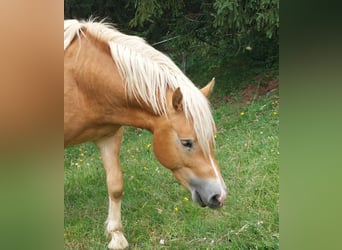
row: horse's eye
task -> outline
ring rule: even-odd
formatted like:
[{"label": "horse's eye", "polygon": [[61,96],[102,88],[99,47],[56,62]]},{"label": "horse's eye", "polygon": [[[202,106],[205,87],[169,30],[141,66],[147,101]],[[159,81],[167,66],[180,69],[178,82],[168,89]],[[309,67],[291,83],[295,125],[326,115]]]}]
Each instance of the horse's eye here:
[{"label": "horse's eye", "polygon": [[193,145],[193,140],[189,139],[182,139],[180,140],[182,145],[187,149],[190,150],[188,149],[192,149]]}]

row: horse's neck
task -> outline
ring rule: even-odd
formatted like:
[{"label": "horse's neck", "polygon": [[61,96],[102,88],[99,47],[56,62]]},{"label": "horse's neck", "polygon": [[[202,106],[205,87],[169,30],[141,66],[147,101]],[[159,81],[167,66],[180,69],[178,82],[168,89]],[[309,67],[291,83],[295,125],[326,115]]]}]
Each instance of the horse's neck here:
[{"label": "horse's neck", "polygon": [[[79,64],[76,74],[78,84],[78,88],[81,88],[80,92],[82,92],[89,104],[89,112],[96,113],[97,119],[103,120],[108,123],[127,125],[144,128],[153,131],[157,120],[161,119],[153,113],[152,109],[142,104],[135,100],[128,101],[123,81],[111,56],[108,47],[94,42],[94,39],[87,39],[82,39],[81,48],[77,55]],[[78,42],[74,43],[78,46]]]}]

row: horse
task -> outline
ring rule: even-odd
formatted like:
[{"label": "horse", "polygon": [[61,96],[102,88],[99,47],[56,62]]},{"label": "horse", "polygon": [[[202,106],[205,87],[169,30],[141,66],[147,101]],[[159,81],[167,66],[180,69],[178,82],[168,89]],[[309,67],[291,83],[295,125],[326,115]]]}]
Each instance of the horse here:
[{"label": "horse", "polygon": [[191,192],[192,200],[203,207],[207,206],[214,209],[222,207],[227,195],[227,189],[214,156],[215,134],[216,130],[208,99],[215,82],[215,77],[203,89],[198,89],[183,73],[169,57],[153,48],[140,37],[123,34],[110,23],[92,20],[83,21],[73,19],[64,21],[64,147],[91,141],[95,143],[99,149],[105,169],[109,203],[105,230],[109,239],[108,249],[124,249],[128,247],[128,243],[123,233],[121,218],[121,202],[124,184],[119,158],[119,153],[123,135],[123,126],[131,126],[145,129],[153,133],[153,152],[160,163],[172,172],[177,181]]}]

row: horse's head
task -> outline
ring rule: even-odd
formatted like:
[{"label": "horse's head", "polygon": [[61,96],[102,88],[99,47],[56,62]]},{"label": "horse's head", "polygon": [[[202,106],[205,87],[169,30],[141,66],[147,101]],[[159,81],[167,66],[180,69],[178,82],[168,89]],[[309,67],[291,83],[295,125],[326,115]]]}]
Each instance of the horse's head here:
[{"label": "horse's head", "polygon": [[[192,199],[202,206],[208,206],[211,208],[217,208],[222,206],[226,196],[226,187],[220,173],[220,170],[213,154],[213,141],[207,141],[209,146],[207,152],[200,146],[193,121],[188,120],[183,109],[183,95],[179,88],[169,94],[169,108],[168,117],[161,117],[154,131],[153,141],[155,154],[160,163],[172,171],[177,180],[192,193]],[[210,93],[214,84],[214,79],[208,85],[201,90],[202,94],[207,98]],[[212,134],[216,131],[210,131],[209,134]],[[214,130],[214,126],[210,128]]]}]

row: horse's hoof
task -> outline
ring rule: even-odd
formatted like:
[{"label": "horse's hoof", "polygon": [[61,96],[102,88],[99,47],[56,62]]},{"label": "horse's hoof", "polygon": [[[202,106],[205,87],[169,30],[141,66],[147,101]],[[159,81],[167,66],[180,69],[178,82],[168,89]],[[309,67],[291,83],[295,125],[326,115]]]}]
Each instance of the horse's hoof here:
[{"label": "horse's hoof", "polygon": [[111,250],[120,250],[127,249],[128,247],[128,243],[122,232],[116,231],[117,232],[112,232],[110,233],[111,237],[111,240],[109,244],[108,245],[108,249]]}]

